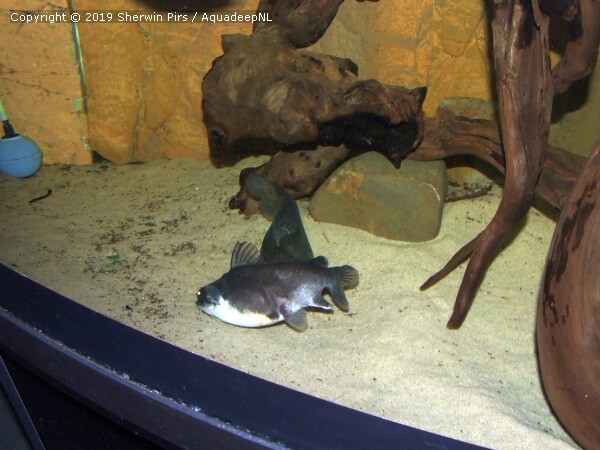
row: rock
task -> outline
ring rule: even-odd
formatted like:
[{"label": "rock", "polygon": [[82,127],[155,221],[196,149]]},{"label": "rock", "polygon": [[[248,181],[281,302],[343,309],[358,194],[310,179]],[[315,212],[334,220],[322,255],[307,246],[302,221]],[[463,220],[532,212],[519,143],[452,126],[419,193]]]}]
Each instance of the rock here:
[{"label": "rock", "polygon": [[[160,14],[166,18],[162,21],[150,21],[99,23],[80,23],[78,27],[85,68],[87,95],[87,113],[90,147],[103,157],[115,163],[161,159],[209,158],[208,137],[203,120],[201,83],[213,60],[222,53],[221,35],[231,33],[249,33],[252,28],[251,22],[227,22],[215,23],[198,20],[191,22],[191,15],[186,22],[167,21],[165,9],[143,0],[109,0],[102,8],[116,15],[117,11]],[[73,0],[75,10],[83,11],[99,10],[98,4],[91,0]],[[235,3],[237,11],[253,11],[256,7],[256,0],[240,0]],[[185,2],[174,9],[185,9],[190,6]],[[70,23],[67,30],[72,35]]]},{"label": "rock", "polygon": [[422,162],[404,160],[400,169],[396,170],[384,156],[375,152],[369,152],[347,162],[338,168],[315,193],[310,203],[310,214],[315,220],[360,228],[378,236],[403,241],[425,241],[435,238],[439,232],[444,202],[448,185],[445,165],[444,161]]},{"label": "rock", "polygon": [[139,94],[142,76],[141,66],[146,54],[144,38],[140,28],[134,23],[108,23],[104,24],[86,23],[79,28],[82,52],[84,58],[87,94],[89,141],[91,148],[104,158],[116,163],[126,163],[130,161],[139,111],[140,98]]},{"label": "rock", "polygon": [[315,51],[351,58],[360,68],[360,78],[373,78],[385,84],[393,84],[405,86],[428,86],[428,94],[423,107],[426,115],[434,115],[440,101],[447,97],[468,95],[490,99],[494,98],[494,85],[492,80],[493,64],[490,60],[489,47],[491,40],[484,2],[467,2],[460,0],[441,1],[377,2],[343,2],[333,22],[321,40],[310,48]]},{"label": "rock", "polygon": [[[62,14],[69,9],[69,2],[65,0],[46,2],[29,0],[24,2],[0,1],[0,52],[2,56],[0,64],[0,96],[8,116],[16,132],[34,140],[43,152],[43,164],[65,163],[70,164],[88,164],[92,162],[92,154],[89,150],[87,121],[77,57],[73,40],[73,24],[62,22],[49,23],[45,22],[31,23],[11,22],[12,12],[17,17],[24,17],[25,11],[49,15]],[[0,137],[5,136],[0,126]]]}]

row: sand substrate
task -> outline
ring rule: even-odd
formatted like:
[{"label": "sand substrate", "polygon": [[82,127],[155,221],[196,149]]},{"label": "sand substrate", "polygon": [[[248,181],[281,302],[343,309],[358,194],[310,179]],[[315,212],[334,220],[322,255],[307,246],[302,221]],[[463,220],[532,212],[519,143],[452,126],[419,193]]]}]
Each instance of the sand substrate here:
[{"label": "sand substrate", "polygon": [[[264,159],[251,158],[231,168],[216,169],[207,161],[164,161],[122,166],[99,164],[85,167],[45,166],[29,180],[0,177],[0,260],[43,284],[102,313],[173,344],[269,380],[391,420],[493,448],[555,449],[575,446],[557,422],[543,396],[537,370],[534,346],[534,326],[540,280],[555,222],[534,208],[517,237],[493,262],[464,325],[457,332],[445,329],[465,265],[426,292],[419,291],[419,286],[490,221],[502,197],[499,186],[483,197],[446,204],[440,236],[426,243],[407,243],[382,239],[360,230],[316,222],[307,214],[307,202],[300,202],[305,227],[315,253],[325,255],[332,265],[352,264],[360,273],[360,286],[347,293],[351,312],[309,313],[309,330],[300,334],[283,324],[261,329],[246,329],[228,325],[200,312],[195,305],[197,289],[227,272],[233,246],[237,240],[247,240],[259,245],[270,223],[260,215],[246,218],[227,208],[229,198],[238,191],[237,178],[241,167],[260,164]],[[51,188],[51,196],[30,204],[30,200],[46,193]]]}]

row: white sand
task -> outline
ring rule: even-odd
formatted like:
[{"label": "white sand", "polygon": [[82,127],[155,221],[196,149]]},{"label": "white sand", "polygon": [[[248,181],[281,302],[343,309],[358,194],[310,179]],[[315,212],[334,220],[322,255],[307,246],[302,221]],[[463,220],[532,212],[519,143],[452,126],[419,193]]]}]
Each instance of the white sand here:
[{"label": "white sand", "polygon": [[[249,240],[259,245],[270,223],[258,215],[248,219],[227,208],[228,199],[237,192],[237,176],[242,165],[256,165],[262,160],[250,159],[230,168],[216,170],[206,161],[162,161],[130,166],[45,167],[31,179],[15,180],[0,176],[0,260],[46,285],[98,311],[179,346],[253,374],[338,403],[419,428],[494,448],[552,449],[576,447],[552,415],[542,393],[534,351],[534,325],[539,281],[555,222],[533,209],[519,235],[492,264],[464,325],[457,332],[445,329],[465,265],[426,292],[419,292],[420,284],[445,264],[455,251],[484,228],[496,211],[502,189],[481,198],[447,204],[439,237],[427,243],[404,243],[379,238],[362,231],[313,221],[307,214],[307,202],[300,203],[306,230],[315,253],[327,256],[331,265],[352,264],[361,274],[360,286],[347,293],[351,310],[349,315],[337,310],[332,314],[309,312],[309,330],[299,334],[283,324],[263,329],[237,329],[199,312],[194,304],[197,289],[226,272],[235,240]],[[46,188],[53,188],[52,196],[31,205],[27,201],[46,192]]]}]

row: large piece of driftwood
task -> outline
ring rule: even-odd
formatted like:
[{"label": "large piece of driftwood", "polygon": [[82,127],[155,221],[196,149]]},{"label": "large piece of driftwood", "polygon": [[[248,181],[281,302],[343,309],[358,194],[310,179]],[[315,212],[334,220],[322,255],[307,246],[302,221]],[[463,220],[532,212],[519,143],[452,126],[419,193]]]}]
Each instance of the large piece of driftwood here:
[{"label": "large piece of driftwood", "polygon": [[548,256],[539,299],[536,331],[538,360],[545,392],[560,421],[583,448],[598,448],[600,443],[600,141],[599,141],[561,214],[553,238]]},{"label": "large piece of driftwood", "polygon": [[223,35],[224,54],[215,60],[212,67],[203,80],[203,107],[205,122],[208,128],[211,157],[217,161],[226,157],[238,158],[250,153],[272,153],[284,149],[313,149],[316,145],[370,148],[383,152],[392,160],[398,162],[421,141],[423,120],[422,105],[426,92],[425,88],[408,89],[401,86],[384,85],[375,80],[361,80],[358,76],[358,68],[351,60],[307,51],[298,48],[314,41],[325,31],[340,4],[340,0],[307,0],[295,2],[263,2],[258,6],[275,11],[273,22],[257,27],[251,35]]},{"label": "large piece of driftwood", "polygon": [[[511,237],[530,205],[533,191],[536,185],[547,192],[554,184],[579,165],[561,152],[552,152],[546,167],[552,164],[552,170],[541,171],[547,145],[552,95],[565,90],[576,80],[589,74],[596,63],[600,33],[600,7],[591,0],[571,1],[541,0],[537,2],[522,0],[494,0],[492,27],[494,42],[493,49],[503,142],[505,153],[506,179],[503,200],[493,220],[479,236],[459,250],[443,269],[428,280],[421,288],[427,288],[438,281],[470,255],[470,260],[458,293],[453,313],[448,323],[449,328],[458,328],[467,314],[482,278],[490,262],[505,242]],[[540,11],[538,4],[547,12],[561,13],[570,21],[573,40],[569,44],[563,59],[551,74],[549,65],[548,18]],[[564,192],[549,199],[553,203],[564,204]],[[488,160],[499,167],[500,161],[496,154],[490,154]]]},{"label": "large piece of driftwood", "polygon": [[479,235],[459,250],[442,269],[423,284],[422,289],[426,289],[437,282],[466,259],[470,258],[455,302],[454,310],[446,326],[452,329],[459,328],[466,316],[489,264],[501,248],[513,235],[530,207],[536,185],[542,169],[543,158],[547,144],[552,102],[552,87],[549,63],[548,17],[541,13],[536,2],[512,0],[494,0],[493,5],[492,34],[500,119],[505,157],[506,176],[502,201],[493,219]]},{"label": "large piece of driftwood", "polygon": [[[421,161],[437,160],[460,155],[471,155],[490,164],[501,173],[505,174],[505,162],[499,125],[496,121],[460,115],[442,105],[435,117],[425,119],[424,138],[420,145],[406,158]],[[245,169],[240,175],[240,190],[230,203],[231,209],[237,209],[249,215],[257,213],[256,202],[246,195],[244,187],[244,179],[250,171],[257,171],[285,188],[294,199],[310,196],[340,164],[346,160],[350,153],[344,146],[339,147],[319,147],[311,151],[279,152],[261,167]],[[558,147],[548,146],[541,174],[535,189],[536,196],[558,209],[563,207],[587,159]]]}]

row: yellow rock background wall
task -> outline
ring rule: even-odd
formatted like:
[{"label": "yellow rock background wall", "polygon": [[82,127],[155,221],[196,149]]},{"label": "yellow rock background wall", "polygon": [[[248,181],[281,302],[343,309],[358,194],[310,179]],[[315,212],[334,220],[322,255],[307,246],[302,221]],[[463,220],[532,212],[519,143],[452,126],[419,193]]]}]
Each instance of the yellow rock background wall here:
[{"label": "yellow rock background wall", "polygon": [[[86,82],[81,79],[72,24],[19,24],[10,22],[10,10],[49,11],[68,11],[68,0],[58,0],[52,3],[34,0],[0,0],[0,97],[16,130],[35,139],[44,152],[44,163],[91,163],[94,152],[117,163],[162,158],[208,158],[207,136],[203,122],[201,83],[213,60],[222,53],[221,34],[252,32],[250,23],[78,23]],[[492,100],[493,91],[489,28],[485,0],[381,0],[377,3],[346,0],[325,36],[313,46],[314,50],[350,58],[357,62],[362,78],[375,78],[385,83],[429,87],[424,107],[427,114],[433,115],[441,99],[454,96],[471,96]],[[560,101],[565,111],[582,105],[580,110],[563,115],[552,128],[551,139],[557,144],[581,154],[587,154],[598,137],[597,119],[600,115],[600,73],[598,69],[589,83],[589,95],[571,101],[569,95]],[[93,0],[70,0],[74,10],[140,11],[159,11],[172,6],[169,2],[157,0],[109,0],[101,4]],[[226,8],[251,12],[258,5],[258,0],[231,0]],[[200,2],[182,1],[173,4],[180,8],[197,6]],[[203,4],[227,4],[223,0]],[[83,94],[87,92],[87,110]]]},{"label": "yellow rock background wall", "polygon": [[486,17],[484,0],[424,0],[401,0],[358,3],[354,1],[347,1],[342,4],[334,22],[325,35],[313,48],[317,50],[351,58],[358,64],[360,77],[373,78],[387,84],[398,84],[410,87],[422,85],[429,87],[424,107],[426,114],[434,114],[441,99],[452,96],[469,96],[491,99],[493,90],[490,82],[489,27]]},{"label": "yellow rock background wall", "polygon": [[[165,158],[208,158],[209,154],[207,136],[203,121],[201,83],[213,60],[222,53],[221,35],[232,33],[251,33],[252,25],[248,23],[179,23],[138,22],[134,23],[88,23],[80,25],[79,30],[86,77],[90,146],[102,156],[118,163]],[[159,9],[148,8],[148,2],[140,0],[111,0],[102,7],[113,12],[144,10],[167,14]],[[98,8],[96,0],[74,0],[75,9],[84,11]],[[235,1],[237,11],[250,11],[256,9],[257,1]],[[177,8],[185,7],[185,2],[177,2]]]},{"label": "yellow rock background wall", "polygon": [[16,132],[30,137],[36,141],[44,153],[44,163],[59,163],[88,164],[93,160],[88,144],[87,125],[76,46],[73,41],[72,23],[43,23],[33,24],[11,23],[11,10],[43,11],[64,10],[67,6],[67,0],[55,0],[52,7],[46,1],[30,0],[0,0],[0,99]]}]

